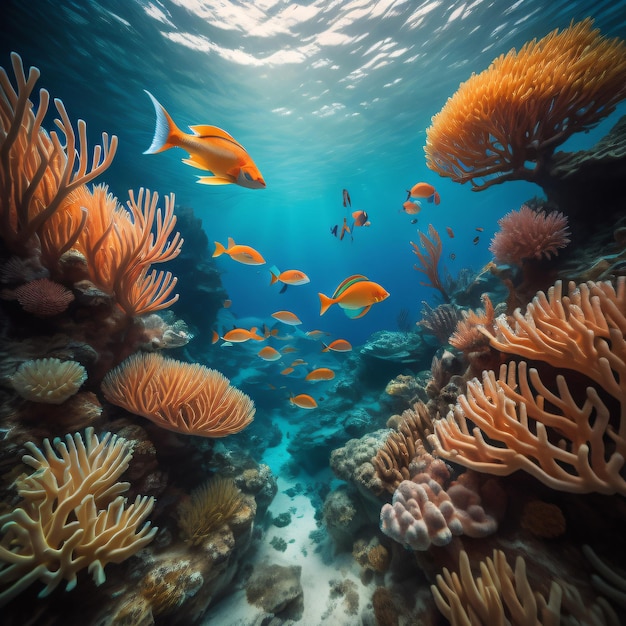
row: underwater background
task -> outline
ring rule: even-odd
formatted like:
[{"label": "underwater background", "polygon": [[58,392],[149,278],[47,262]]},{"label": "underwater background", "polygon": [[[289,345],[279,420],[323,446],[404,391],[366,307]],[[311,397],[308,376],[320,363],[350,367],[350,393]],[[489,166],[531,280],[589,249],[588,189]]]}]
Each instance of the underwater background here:
[{"label": "underwater background", "polygon": [[[107,133],[120,139],[113,163],[97,180],[124,204],[129,190],[148,189],[163,198],[172,192],[183,242],[180,257],[162,265],[179,279],[172,292],[181,294],[154,329],[144,321],[140,340],[129,331],[111,353],[85,336],[114,334],[104,318],[72,313],[72,324],[95,327],[78,335],[99,354],[84,357],[73,343],[39,350],[29,344],[70,328],[26,317],[8,292],[3,292],[2,404],[2,516],[19,504],[17,460],[43,441],[94,426],[98,435],[110,431],[135,443],[130,494],[157,498],[151,520],[161,531],[131,560],[106,566],[106,583],[79,571],[77,589],[65,591],[65,581],[42,600],[40,581],[6,602],[7,624],[81,624],[217,624],[227,626],[294,624],[461,624],[435,607],[429,586],[443,567],[457,568],[459,550],[419,552],[394,537],[378,514],[395,490],[368,482],[357,464],[370,460],[419,400],[442,416],[466,388],[468,358],[428,331],[436,322],[428,313],[445,302],[419,270],[413,248],[433,225],[442,238],[440,274],[446,277],[451,303],[467,311],[485,307],[481,291],[489,292],[502,313],[508,292],[489,269],[495,256],[489,248],[503,216],[529,202],[541,206],[545,193],[540,185],[516,179],[477,192],[428,168],[424,149],[427,127],[463,82],[486,69],[500,55],[589,17],[604,37],[626,39],[626,1],[541,1],[301,1],[119,0],[88,2],[3,0],[0,10],[0,64],[11,76],[11,51],[42,72],[32,99],[41,87],[63,102],[71,120],[85,119],[90,149]],[[499,486],[510,493],[507,514],[477,487],[500,526],[499,543],[466,546],[474,564],[497,548],[526,556],[528,564],[545,550],[546,564],[529,577],[547,597],[551,582],[580,574],[576,587],[590,606],[595,600],[588,561],[582,561],[583,527],[593,528],[604,556],[618,554],[623,545],[624,493],[566,494],[522,479]],[[98,386],[133,351],[162,354],[218,370],[255,403],[254,423],[224,439],[162,432]],[[178,148],[146,155],[155,133],[155,109],[145,90],[154,95],[181,129],[208,123],[226,130],[244,147],[264,177],[266,189],[197,184],[201,171],[180,161],[188,155]],[[76,407],[55,409],[56,425],[34,400],[17,398],[12,378],[21,362],[58,353],[85,364],[89,375],[83,390],[99,412],[80,419]],[[557,277],[580,277],[601,252],[613,252],[613,231],[626,210],[623,194],[611,208],[613,215],[593,230],[594,215],[602,211],[591,188],[589,206],[569,219],[573,246],[563,253],[568,271],[544,265],[536,288],[546,290]],[[182,527],[182,511],[205,479],[228,476],[240,490],[229,518],[231,536],[198,540]],[[320,316],[320,292],[330,296],[343,280],[360,274],[382,286],[390,295],[355,320],[336,305]],[[569,527],[554,539],[519,528],[523,505],[534,497],[564,510]],[[611,131],[626,111],[624,99],[612,113],[557,147],[567,152],[589,150]],[[617,624],[625,617],[623,603],[584,616],[565,602],[562,623]],[[230,238],[261,253],[266,263],[253,266],[213,252]],[[421,181],[435,187],[440,203],[421,198],[418,214],[405,212],[408,190]],[[270,284],[271,270],[301,269],[311,281],[300,285]],[[434,356],[457,386],[449,396],[428,384],[437,374]],[[232,329],[258,329],[264,340],[230,341],[224,336]],[[313,383],[304,376],[318,368],[328,368],[333,376]],[[291,311],[302,323],[284,324],[271,315],[278,311]],[[352,344],[347,352],[321,349],[339,338]],[[11,574],[0,567],[0,593],[12,584]],[[56,112],[51,103],[42,127],[52,131]],[[623,261],[601,277],[614,280],[624,273]],[[599,524],[591,511],[613,511],[616,516]],[[354,226],[354,211],[365,211],[370,225]],[[623,586],[625,564],[621,556],[613,563]],[[332,229],[345,221],[352,231],[341,238]],[[259,356],[262,347],[272,346],[280,356]],[[163,327],[183,338],[165,342]],[[595,247],[584,249],[588,234],[595,236]],[[74,609],[65,605],[80,594]],[[3,265],[11,255],[2,247]]]}]

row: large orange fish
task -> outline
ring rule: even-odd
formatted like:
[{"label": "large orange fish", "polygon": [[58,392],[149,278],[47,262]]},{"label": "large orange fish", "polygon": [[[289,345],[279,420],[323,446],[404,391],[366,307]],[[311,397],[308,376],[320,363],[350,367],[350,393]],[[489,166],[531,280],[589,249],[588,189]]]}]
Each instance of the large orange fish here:
[{"label": "large orange fish", "polygon": [[155,132],[151,145],[143,154],[154,154],[177,146],[189,152],[189,158],[182,159],[184,163],[208,172],[206,176],[200,176],[197,182],[210,185],[236,184],[251,189],[265,188],[266,184],[258,168],[243,146],[239,143],[227,132],[217,127],[208,125],[195,125],[189,127],[193,134],[186,133],[179,129],[165,109],[149,91],[145,90],[154,105],[156,116]]},{"label": "large orange fish", "polygon": [[308,373],[305,377],[305,380],[310,381],[322,381],[331,380],[335,377],[335,373],[332,369],[328,368],[320,367],[322,368],[317,368]]},{"label": "large orange fish", "polygon": [[230,236],[228,239],[227,247],[216,241],[215,244],[215,250],[212,256],[217,257],[223,254],[227,254],[234,260],[244,264],[253,265],[265,264],[265,260],[260,253],[250,246],[242,245],[237,245]]},{"label": "large orange fish", "polygon": [[431,184],[423,182],[418,182],[408,192],[407,200],[410,198],[425,198],[430,203],[437,205],[440,203],[440,198],[439,194]]},{"label": "large orange fish", "polygon": [[321,306],[320,315],[324,314],[332,304],[338,304],[344,311],[347,316],[354,319],[364,316],[370,309],[373,304],[384,300],[390,295],[383,287],[376,283],[368,280],[364,275],[353,275],[344,280],[335,290],[331,298],[321,293],[318,294],[320,299]]}]

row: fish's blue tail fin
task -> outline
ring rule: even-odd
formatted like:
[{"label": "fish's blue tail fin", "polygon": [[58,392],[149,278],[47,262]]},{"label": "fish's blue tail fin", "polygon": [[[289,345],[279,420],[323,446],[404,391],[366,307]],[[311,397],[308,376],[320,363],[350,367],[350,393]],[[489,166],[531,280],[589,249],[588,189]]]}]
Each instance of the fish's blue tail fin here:
[{"label": "fish's blue tail fin", "polygon": [[174,134],[182,132],[176,126],[172,119],[165,109],[149,91],[144,90],[151,100],[154,106],[156,117],[155,130],[152,142],[150,146],[143,154],[154,154],[169,149],[175,145],[170,141]]}]

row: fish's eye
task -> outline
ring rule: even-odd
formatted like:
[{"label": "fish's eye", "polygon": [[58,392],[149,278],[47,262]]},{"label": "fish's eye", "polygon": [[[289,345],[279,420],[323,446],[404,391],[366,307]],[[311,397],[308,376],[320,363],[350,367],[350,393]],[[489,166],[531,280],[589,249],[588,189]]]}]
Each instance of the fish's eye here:
[{"label": "fish's eye", "polygon": [[253,179],[251,175],[247,172],[244,172],[244,174],[245,178],[249,181],[253,181]]}]

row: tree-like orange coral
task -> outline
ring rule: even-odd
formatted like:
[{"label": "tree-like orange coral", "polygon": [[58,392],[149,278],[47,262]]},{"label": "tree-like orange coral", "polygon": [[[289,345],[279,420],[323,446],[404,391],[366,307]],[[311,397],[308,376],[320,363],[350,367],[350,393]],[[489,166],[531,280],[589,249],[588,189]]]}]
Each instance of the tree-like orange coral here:
[{"label": "tree-like orange coral", "polygon": [[[468,389],[445,419],[437,421],[429,441],[439,456],[478,471],[499,475],[507,475],[522,469],[553,489],[577,493],[593,492],[626,495],[626,478],[623,474],[626,454],[626,278],[621,276],[615,289],[611,283],[570,284],[569,293],[564,295],[560,281],[546,295],[540,291],[528,306],[524,316],[519,309],[514,313],[515,328],[511,328],[504,315],[495,320],[496,334],[482,328],[493,348],[519,357],[547,363],[558,370],[554,385],[548,385],[526,361],[501,366],[499,377],[492,371],[483,372],[482,382],[477,379],[468,382]],[[576,388],[568,381],[572,372],[588,377],[591,383],[584,389]]]},{"label": "tree-like orange coral", "polygon": [[561,30],[553,31],[541,39],[528,42],[517,53],[514,49],[494,60],[488,69],[468,79],[433,118],[427,133],[425,149],[428,167],[442,175],[460,183],[471,182],[473,190],[481,190],[494,184],[519,179],[540,182],[555,149],[574,133],[588,129],[613,112],[617,104],[626,97],[626,43],[617,38],[609,39],[601,36],[599,29],[593,29],[593,20],[589,18]]},{"label": "tree-like orange coral", "polygon": [[428,236],[419,231],[420,244],[419,245],[411,241],[410,244],[420,263],[414,265],[414,269],[425,274],[430,282],[420,282],[420,284],[437,289],[441,294],[445,302],[449,302],[449,297],[439,275],[439,264],[442,252],[442,242],[439,234],[432,224],[428,224]]},{"label": "tree-like orange coral", "polygon": [[41,72],[32,66],[26,76],[20,55],[12,52],[11,60],[17,88],[13,87],[4,68],[0,69],[0,235],[11,252],[27,256],[39,254],[40,239],[44,239],[48,254],[59,256],[74,243],[84,225],[84,218],[65,223],[61,238],[54,240],[55,233],[59,233],[57,224],[46,232],[46,225],[71,191],[93,179],[110,166],[117,148],[117,137],[102,133],[102,145],[95,145],[90,163],[88,152],[86,125],[83,120],[78,121],[78,143],[71,121],[61,100],[55,99],[55,105],[60,118],[54,121],[64,137],[63,142],[55,130],[48,134],[41,126],[48,109],[49,95],[45,89],[40,90],[37,109],[30,98]]},{"label": "tree-like orange coral", "polygon": [[219,372],[196,363],[188,363],[166,358],[157,353],[136,353],[107,374],[102,384],[102,391],[109,402],[152,421],[160,427],[176,432],[214,438],[226,436],[240,431],[250,424],[254,417],[255,407],[250,397],[229,384],[229,380]]}]

